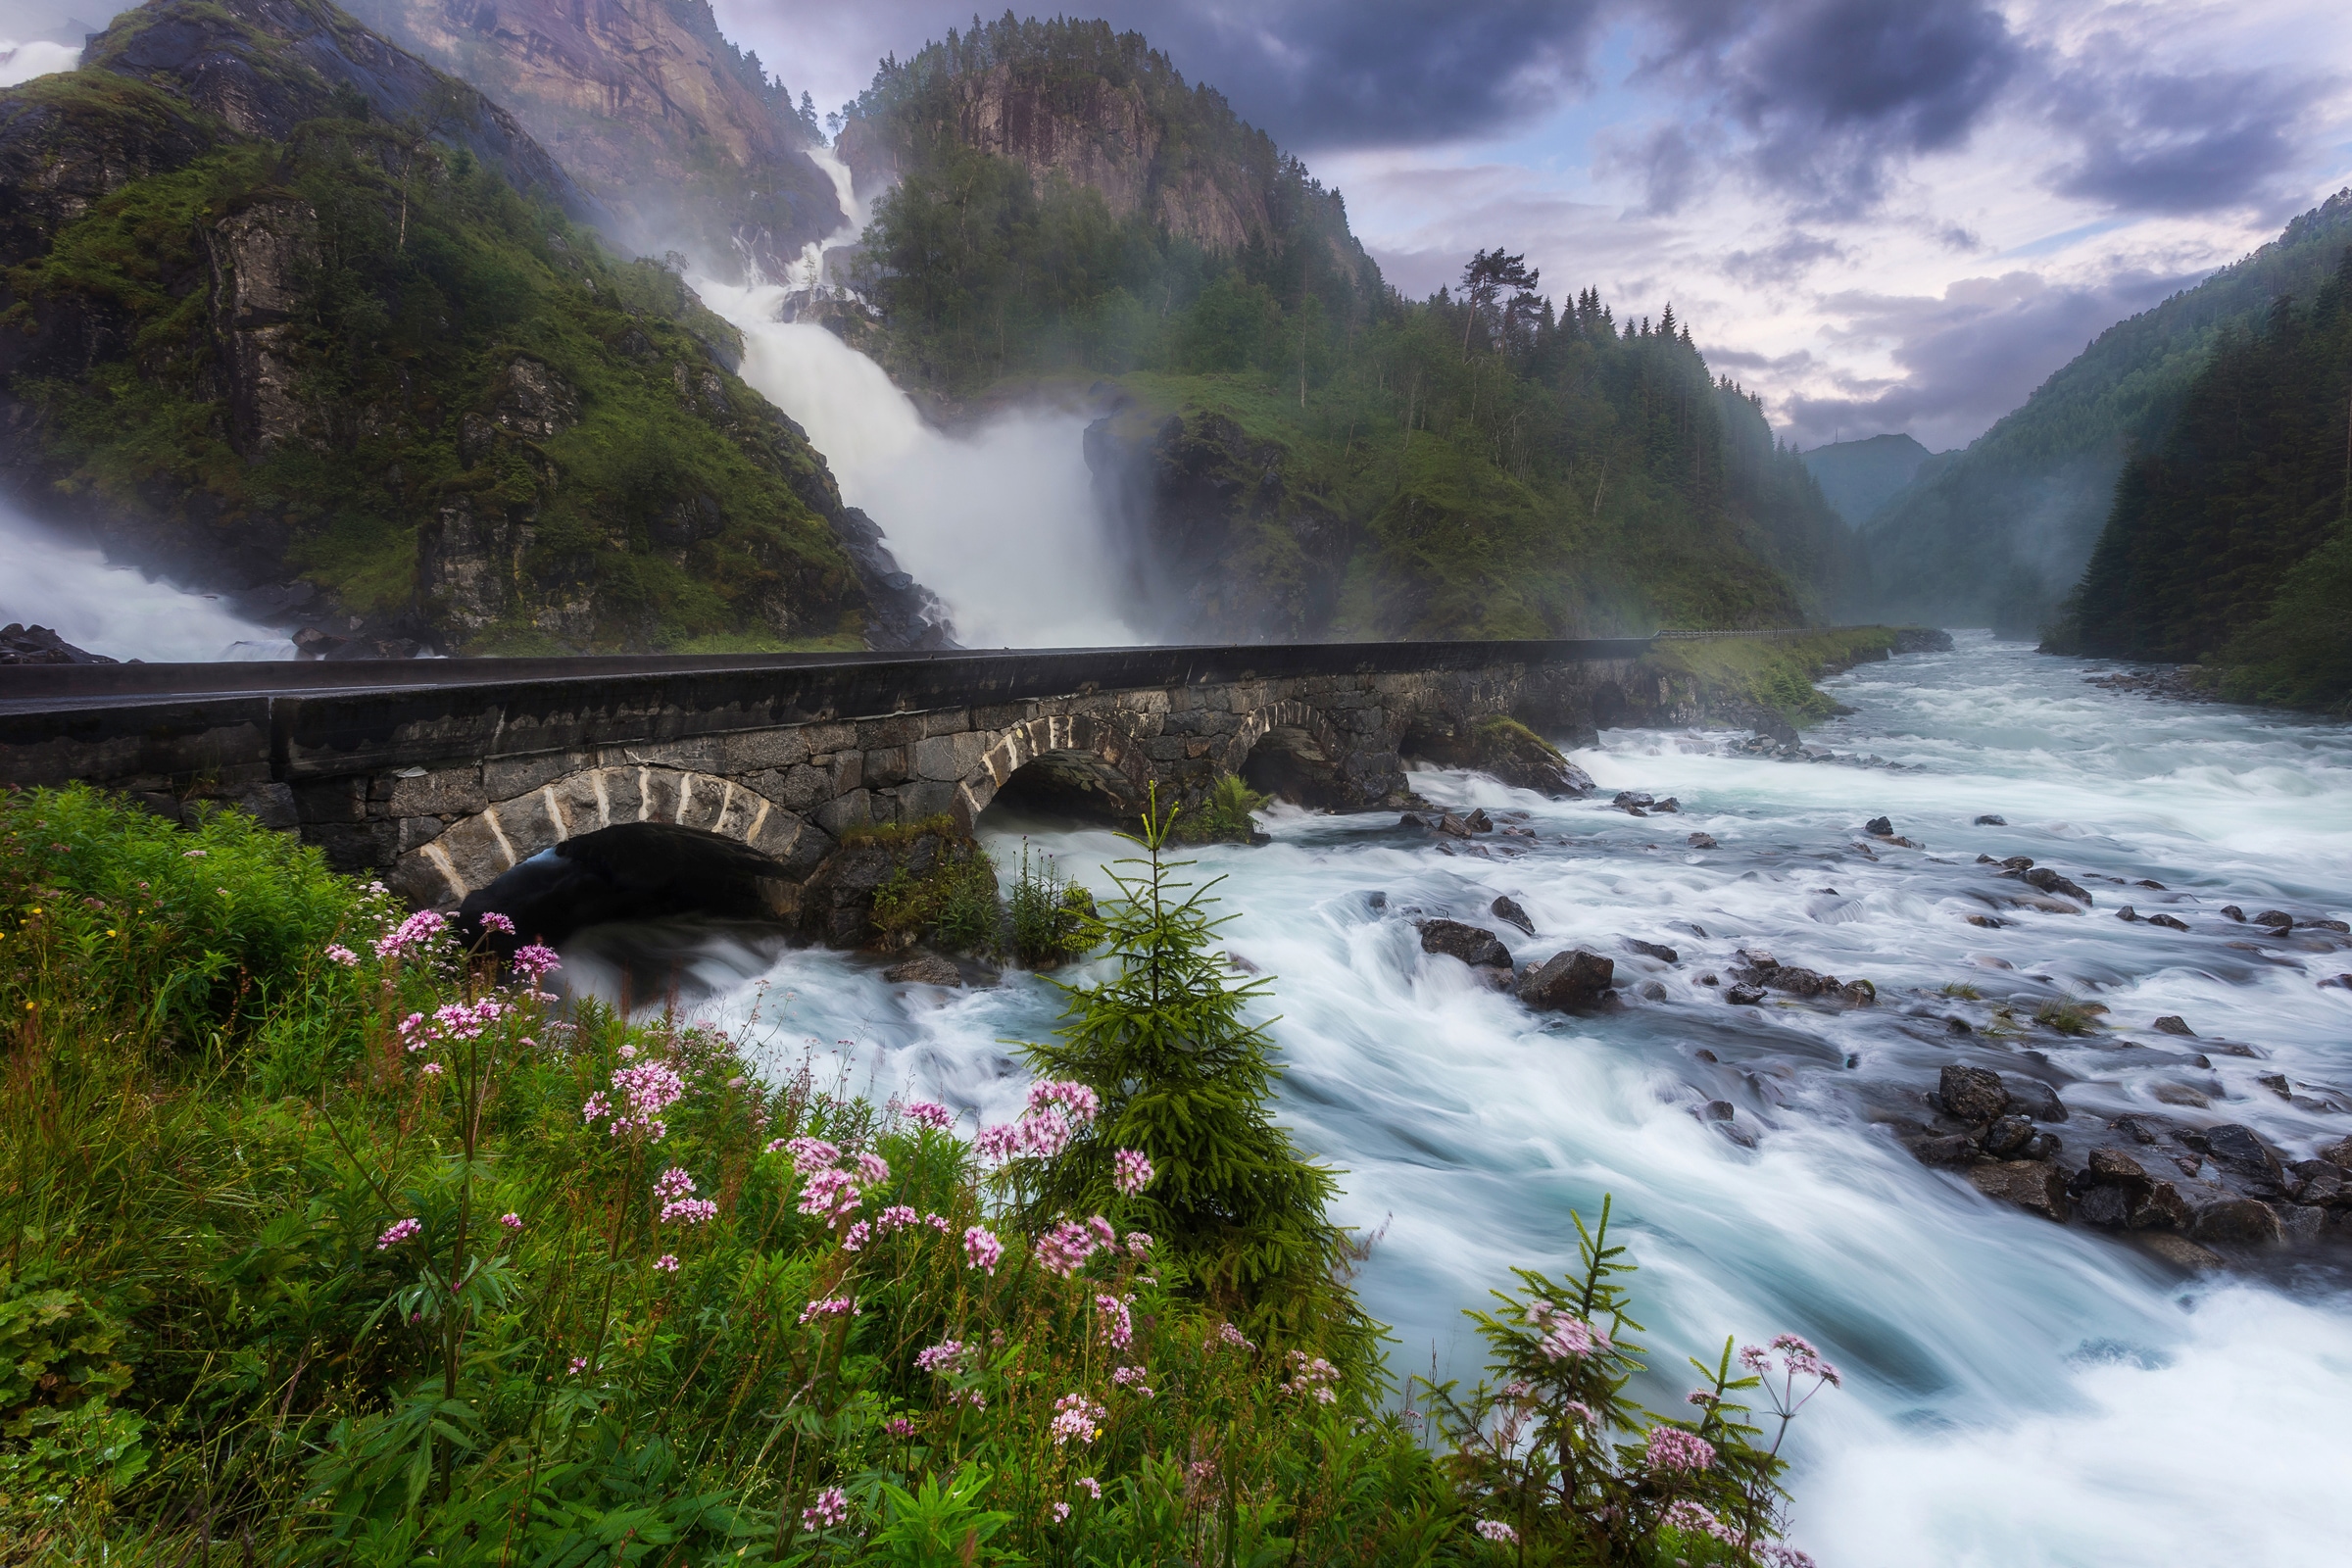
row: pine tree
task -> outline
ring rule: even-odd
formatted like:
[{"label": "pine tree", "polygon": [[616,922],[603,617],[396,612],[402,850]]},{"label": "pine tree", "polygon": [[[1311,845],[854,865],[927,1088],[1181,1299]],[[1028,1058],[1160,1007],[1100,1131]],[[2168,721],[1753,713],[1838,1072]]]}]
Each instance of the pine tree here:
[{"label": "pine tree", "polygon": [[1368,1355],[1375,1335],[1341,1279],[1349,1252],[1345,1233],[1325,1216],[1337,1175],[1302,1158],[1268,1113],[1278,1074],[1271,1038],[1243,1015],[1268,989],[1264,979],[1230,987],[1215,934],[1231,917],[1211,918],[1213,880],[1197,886],[1175,876],[1195,862],[1163,858],[1177,810],[1161,811],[1154,792],[1134,841],[1146,852],[1108,867],[1119,894],[1104,901],[1086,934],[1116,964],[1116,975],[1096,984],[1063,985],[1068,1006],[1054,1042],[1024,1047],[1027,1062],[1040,1077],[1081,1081],[1101,1096],[1101,1114],[1059,1157],[1023,1173],[1028,1198],[1022,1219],[1033,1232],[1058,1217],[1119,1207],[1111,1175],[1115,1150],[1141,1150],[1155,1171],[1140,1197],[1123,1200],[1129,1222],[1152,1233],[1163,1268],[1173,1264],[1200,1294],[1277,1341],[1319,1343],[1342,1354]]}]

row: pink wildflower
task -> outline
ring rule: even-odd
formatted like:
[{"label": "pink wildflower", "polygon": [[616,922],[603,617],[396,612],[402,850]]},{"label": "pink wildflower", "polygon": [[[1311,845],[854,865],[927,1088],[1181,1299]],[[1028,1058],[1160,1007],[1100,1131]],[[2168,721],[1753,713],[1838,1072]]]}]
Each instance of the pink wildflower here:
[{"label": "pink wildflower", "polygon": [[890,1166],[880,1155],[869,1152],[861,1152],[856,1157],[856,1163],[862,1179],[868,1186],[880,1186],[890,1181]]},{"label": "pink wildflower", "polygon": [[510,1211],[500,1217],[499,1223],[505,1228],[512,1232],[520,1232],[523,1228],[523,1221],[519,1213]]},{"label": "pink wildflower", "polygon": [[996,1267],[1003,1254],[1003,1244],[993,1233],[982,1227],[974,1226],[966,1229],[963,1238],[968,1267],[984,1269],[993,1276]]},{"label": "pink wildflower", "polygon": [[611,1104],[606,1095],[600,1091],[591,1094],[583,1104],[582,1113],[584,1122],[592,1122],[611,1113]]},{"label": "pink wildflower", "polygon": [[1669,1425],[1651,1428],[1645,1443],[1645,1462],[1652,1470],[1696,1472],[1710,1468],[1716,1457],[1715,1446],[1693,1434]]},{"label": "pink wildflower", "polygon": [[953,1229],[952,1223],[946,1216],[933,1212],[924,1215],[924,1223],[944,1235]]},{"label": "pink wildflower", "polygon": [[855,1223],[844,1233],[841,1244],[844,1250],[855,1252],[862,1250],[871,1234],[871,1226],[865,1221],[861,1220]]},{"label": "pink wildflower", "polygon": [[1226,1322],[1219,1325],[1214,1343],[1233,1346],[1251,1351],[1256,1349],[1254,1343],[1250,1341],[1232,1322]]},{"label": "pink wildflower", "polygon": [[1142,1152],[1130,1149],[1120,1149],[1113,1153],[1114,1185],[1122,1195],[1132,1197],[1140,1193],[1153,1179],[1154,1169],[1152,1162]]},{"label": "pink wildflower", "polygon": [[626,1104],[626,1114],[615,1118],[611,1129],[614,1137],[643,1133],[651,1142],[662,1141],[667,1129],[660,1114],[684,1097],[685,1082],[668,1062],[656,1058],[614,1070],[612,1085]]},{"label": "pink wildflower", "polygon": [[946,1374],[960,1370],[968,1348],[962,1343],[951,1340],[918,1352],[915,1361],[918,1369],[927,1372]]},{"label": "pink wildflower", "polygon": [[374,950],[378,958],[391,958],[422,946],[441,933],[446,923],[443,916],[433,910],[420,910],[409,916],[394,932],[377,941]]},{"label": "pink wildflower", "polygon": [[428,1061],[422,1065],[420,1070],[422,1075],[429,1078],[440,1076],[444,1069],[441,1063]]},{"label": "pink wildflower", "polygon": [[359,961],[358,955],[349,948],[339,944],[330,944],[323,951],[323,956],[330,961],[346,967],[356,966]]},{"label": "pink wildflower", "polygon": [[848,1172],[836,1169],[822,1169],[808,1177],[798,1207],[801,1212],[821,1218],[827,1225],[837,1224],[856,1210],[861,1200],[861,1194],[855,1180]]},{"label": "pink wildflower", "polygon": [[544,945],[533,943],[521,947],[510,961],[512,968],[526,984],[536,987],[545,975],[563,965],[560,955]]},{"label": "pink wildflower", "polygon": [[921,1102],[908,1106],[906,1113],[908,1119],[922,1127],[943,1130],[953,1126],[954,1116],[946,1107],[935,1102]]},{"label": "pink wildflower", "polygon": [[1598,1419],[1592,1407],[1582,1401],[1569,1401],[1562,1407],[1564,1412],[1573,1416],[1582,1424],[1588,1427],[1597,1427]]},{"label": "pink wildflower", "polygon": [[1153,1245],[1153,1238],[1148,1233],[1137,1230],[1129,1232],[1126,1241],[1126,1247],[1131,1255],[1138,1258],[1144,1257]]},{"label": "pink wildflower", "polygon": [[1022,1138],[1018,1127],[1009,1125],[1000,1125],[984,1128],[975,1139],[975,1151],[980,1157],[993,1163],[1000,1163],[1013,1156],[1021,1148]]},{"label": "pink wildflower", "polygon": [[1115,1229],[1105,1217],[1099,1214],[1089,1217],[1087,1228],[1101,1250],[1113,1250],[1117,1239]]},{"label": "pink wildflower", "polygon": [[492,931],[511,936],[515,933],[515,928],[511,918],[503,913],[496,911],[485,911],[478,918],[478,922],[484,931]]},{"label": "pink wildflower", "polygon": [[921,1223],[921,1216],[908,1205],[895,1204],[886,1208],[876,1217],[875,1228],[878,1233],[885,1233],[896,1229],[915,1226]]},{"label": "pink wildflower", "polygon": [[1476,1522],[1474,1528],[1479,1536],[1487,1541],[1497,1544],[1516,1544],[1518,1537],[1514,1528],[1503,1521],[1483,1519]]},{"label": "pink wildflower", "polygon": [[917,1429],[913,1421],[902,1417],[894,1417],[884,1422],[884,1432],[891,1438],[903,1440],[913,1435]]},{"label": "pink wildflower", "polygon": [[1034,1245],[1034,1253],[1041,1266],[1066,1279],[1082,1267],[1097,1248],[1096,1238],[1087,1228],[1065,1219],[1059,1222]]},{"label": "pink wildflower", "polygon": [[584,1357],[574,1357],[569,1360],[567,1367],[567,1375],[577,1375],[588,1367],[588,1360]]},{"label": "pink wildflower", "polygon": [[398,1221],[389,1227],[379,1236],[376,1245],[377,1250],[385,1250],[417,1235],[421,1229],[420,1221],[413,1216]]},{"label": "pink wildflower", "polygon": [[832,1144],[810,1137],[803,1137],[768,1145],[771,1152],[780,1147],[787,1152],[798,1170],[805,1175],[814,1169],[833,1165],[841,1158],[840,1151]]},{"label": "pink wildflower", "polygon": [[654,1197],[665,1200],[672,1200],[689,1196],[697,1191],[697,1183],[683,1167],[671,1166],[664,1170],[653,1184]]},{"label": "pink wildflower", "polygon": [[1077,1478],[1072,1485],[1087,1492],[1091,1498],[1100,1501],[1102,1494],[1102,1489],[1097,1479],[1091,1476]]},{"label": "pink wildflower", "polygon": [[659,1217],[661,1223],[681,1223],[696,1226],[715,1219],[716,1207],[714,1200],[699,1199],[676,1199],[663,1204]]},{"label": "pink wildflower", "polygon": [[665,1272],[676,1272],[680,1266],[679,1261],[674,1254],[665,1253],[656,1260],[653,1266],[657,1271]]},{"label": "pink wildflower", "polygon": [[819,1299],[810,1299],[798,1320],[804,1325],[823,1317],[848,1315],[854,1311],[853,1301],[845,1296]]},{"label": "pink wildflower", "polygon": [[1292,1373],[1292,1381],[1281,1386],[1281,1393],[1312,1397],[1317,1403],[1330,1404],[1336,1401],[1336,1395],[1332,1386],[1338,1379],[1337,1369],[1326,1359],[1318,1356],[1310,1358],[1303,1351],[1293,1350],[1288,1358]]},{"label": "pink wildflower", "polygon": [[1092,1443],[1099,1434],[1101,1422],[1108,1416],[1105,1408],[1093,1402],[1083,1394],[1073,1392],[1055,1402],[1056,1415],[1049,1428],[1056,1447],[1069,1442]]},{"label": "pink wildflower", "polygon": [[1097,1309],[1103,1319],[1103,1334],[1113,1348],[1123,1350],[1132,1343],[1132,1320],[1128,1304],[1120,1298],[1106,1294],[1100,1294],[1094,1298]]},{"label": "pink wildflower", "polygon": [[836,1486],[817,1493],[813,1505],[803,1510],[803,1525],[811,1529],[836,1527],[847,1521],[849,1505],[845,1492]]},{"label": "pink wildflower", "polygon": [[1065,1501],[1056,1501],[1052,1506],[1052,1512],[1054,1523],[1059,1524],[1066,1521],[1071,1511],[1071,1505]]},{"label": "pink wildflower", "polygon": [[1022,1148],[1040,1158],[1051,1159],[1057,1157],[1069,1145],[1075,1134],[1071,1122],[1060,1109],[1050,1106],[1023,1116],[1015,1128]]},{"label": "pink wildflower", "polygon": [[1824,1360],[1809,1343],[1792,1334],[1784,1334],[1774,1340],[1773,1347],[1783,1352],[1788,1369],[1792,1375],[1817,1377],[1834,1387],[1841,1387],[1841,1378],[1837,1368]]},{"label": "pink wildflower", "polygon": [[1027,1098],[1027,1112],[1032,1115],[1055,1107],[1076,1124],[1083,1125],[1092,1121],[1100,1109],[1100,1099],[1091,1088],[1077,1082],[1046,1080],[1032,1085]]}]

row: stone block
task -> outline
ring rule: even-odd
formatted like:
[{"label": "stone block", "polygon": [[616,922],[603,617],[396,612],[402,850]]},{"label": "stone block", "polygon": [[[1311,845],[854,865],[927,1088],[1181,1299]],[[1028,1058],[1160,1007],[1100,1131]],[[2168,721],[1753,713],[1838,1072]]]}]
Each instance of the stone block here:
[{"label": "stone block", "polygon": [[744,732],[725,737],[720,748],[720,770],[732,777],[763,770],[787,768],[807,760],[810,754],[805,725]]},{"label": "stone block", "polygon": [[636,822],[644,819],[644,769],[633,767],[610,767],[599,770],[607,808],[606,815],[609,823],[615,824]]},{"label": "stone block", "polygon": [[1154,763],[1171,763],[1184,760],[1190,743],[1182,736],[1170,736],[1149,740],[1142,743],[1139,749]]},{"label": "stone block", "polygon": [[301,782],[291,787],[292,802],[298,822],[305,826],[332,823],[357,823],[367,818],[367,803],[363,781],[355,778]]},{"label": "stone block", "polygon": [[484,815],[494,815],[514,859],[517,862],[559,842],[567,835],[554,815],[544,795],[534,792],[495,806]]},{"label": "stone block", "polygon": [[299,813],[292,790],[287,784],[264,780],[226,786],[219,796],[224,803],[253,816],[263,827],[280,831],[292,830],[299,825]]},{"label": "stone block", "polygon": [[805,813],[834,796],[834,771],[829,767],[805,762],[781,773],[761,774],[754,786],[789,809]]},{"label": "stone block", "polygon": [[910,746],[924,737],[923,715],[917,712],[893,714],[885,717],[861,719],[857,726],[857,745],[858,749],[868,751]]},{"label": "stone block", "polygon": [[604,777],[598,769],[574,774],[546,788],[555,798],[557,808],[564,820],[564,837],[575,837],[611,825],[609,795],[600,797],[598,786]]},{"label": "stone block", "polygon": [[458,822],[437,841],[416,852],[416,858],[442,867],[460,883],[465,893],[486,886],[514,864],[515,858],[503,835],[503,831],[494,825],[490,811]]},{"label": "stone block", "polygon": [[971,709],[971,727],[985,736],[990,736],[1027,720],[1034,713],[1035,704],[1002,704]]},{"label": "stone block", "polygon": [[397,850],[400,855],[405,855],[440,837],[448,825],[438,816],[414,816],[402,818],[398,822]]},{"label": "stone block", "polygon": [[871,795],[865,790],[858,787],[822,803],[811,814],[811,818],[826,834],[837,839],[850,828],[867,825],[873,820]]},{"label": "stone block", "polygon": [[970,730],[973,726],[970,709],[956,708],[926,710],[921,714],[923,738],[927,738],[951,735]]},{"label": "stone block", "polygon": [[726,781],[696,773],[677,774],[679,791],[677,804],[672,819],[680,825],[714,832],[734,790]]},{"label": "stone block", "polygon": [[676,821],[680,779],[681,775],[667,769],[647,767],[636,770],[640,795],[638,820],[667,822]]},{"label": "stone block", "polygon": [[784,808],[772,807],[760,824],[759,829],[745,840],[750,847],[778,860],[790,863],[804,841],[814,837],[801,816]]},{"label": "stone block", "polygon": [[854,723],[827,722],[804,726],[808,747],[812,758],[858,747],[858,726]]},{"label": "stone block", "polygon": [[862,755],[860,783],[869,788],[882,788],[896,785],[908,777],[911,746],[894,745],[865,751]]},{"label": "stone block", "polygon": [[395,862],[396,826],[390,821],[318,824],[304,833],[305,840],[320,850],[331,869],[348,873],[373,873],[387,869]]},{"label": "stone block", "polygon": [[[775,808],[757,792],[729,781],[723,781],[719,793],[721,804],[710,830],[740,842],[748,841],[754,822],[760,819],[762,810],[772,815]],[[710,788],[706,779],[697,793]]]},{"label": "stone block", "polygon": [[985,750],[985,737],[967,730],[961,732],[935,736],[919,742],[913,749],[912,773],[919,779],[952,783],[969,776],[978,769]]},{"label": "stone block", "polygon": [[920,821],[937,815],[952,814],[956,800],[957,784],[954,780],[944,781],[925,778],[903,784],[896,792],[900,808],[899,819],[905,821]]},{"label": "stone block", "polygon": [[[434,805],[419,802],[417,810],[446,811],[473,811],[487,802],[511,799],[545,786],[592,765],[593,757],[587,752],[555,752],[487,760],[481,766],[479,796],[471,805]],[[396,795],[395,808],[402,814],[408,814],[408,797]]]}]

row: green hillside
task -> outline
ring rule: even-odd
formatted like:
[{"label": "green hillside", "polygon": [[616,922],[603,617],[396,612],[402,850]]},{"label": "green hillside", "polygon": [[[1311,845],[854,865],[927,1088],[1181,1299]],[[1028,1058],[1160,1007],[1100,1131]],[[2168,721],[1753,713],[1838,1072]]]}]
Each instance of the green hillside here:
[{"label": "green hillside", "polygon": [[1874,567],[1872,607],[1887,616],[2031,632],[2047,621],[2091,556],[2130,451],[2158,441],[2225,330],[2257,322],[2278,296],[2309,298],[2331,271],[2352,229],[2352,190],[2290,222],[2280,237],[2195,287],[2110,328],[1934,477],[1916,483],[1871,520],[1864,534]]},{"label": "green hillside", "polygon": [[878,207],[858,267],[861,291],[881,312],[881,330],[860,337],[900,377],[962,406],[986,405],[1052,381],[1114,406],[1089,439],[1090,458],[1133,558],[1137,599],[1160,627],[1242,637],[1527,636],[1795,623],[1827,613],[1858,581],[1851,543],[1797,457],[1778,448],[1753,400],[1711,373],[1673,316],[1621,323],[1590,289],[1563,310],[1498,248],[1483,255],[1461,290],[1408,302],[1388,286],[1348,229],[1344,203],[1205,87],[1191,87],[1138,36],[1093,23],[1007,20],[889,63],[859,104],[858,143],[889,147],[903,181]]}]

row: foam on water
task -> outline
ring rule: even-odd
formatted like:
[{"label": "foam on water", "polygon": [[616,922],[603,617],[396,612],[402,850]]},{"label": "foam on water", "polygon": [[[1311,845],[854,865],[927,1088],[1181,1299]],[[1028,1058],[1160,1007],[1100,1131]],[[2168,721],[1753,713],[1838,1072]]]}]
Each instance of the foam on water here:
[{"label": "foam on water", "polygon": [[[1695,738],[1621,732],[1578,757],[1604,788],[1595,802],[1554,803],[1456,772],[1415,776],[1431,799],[1524,812],[1542,841],[1518,858],[1446,857],[1394,817],[1270,813],[1271,846],[1201,851],[1201,874],[1227,874],[1228,947],[1277,979],[1266,1010],[1288,1065],[1282,1111],[1303,1146],[1347,1171],[1341,1218],[1380,1237],[1358,1282],[1371,1310],[1396,1326],[1397,1367],[1468,1370],[1477,1350],[1458,1314],[1517,1265],[1558,1268],[1574,1255],[1571,1210],[1592,1216],[1605,1193],[1643,1271],[1635,1280],[1656,1377],[1639,1392],[1656,1408],[1680,1403],[1683,1356],[1793,1329],[1844,1366],[1847,1387],[1813,1403],[1791,1433],[1796,1542],[1833,1564],[2335,1563],[2352,1521],[2339,1428],[2352,1399],[2352,1303],[2328,1278],[2189,1283],[2123,1244],[1990,1203],[1955,1176],[1918,1165],[1863,1109],[1872,1093],[1922,1081],[1954,1055],[1942,1013],[2064,995],[2102,1002],[2123,1034],[2170,1011],[2269,1054],[2195,1070],[2175,1054],[2033,1038],[2078,1114],[2155,1108],[2154,1083],[2192,1077],[2291,1154],[2346,1132],[2346,1117],[2271,1095],[2257,1074],[2344,1086],[2352,994],[2314,986],[2352,956],[2278,944],[2231,950],[2206,913],[2225,902],[2342,914],[2352,906],[2352,740],[2342,728],[2230,709],[2175,707],[2085,687],[2086,666],[1972,637],[1956,651],[1869,666],[1835,683],[1857,712],[1811,739],[1909,765],[1900,770],[1748,760]],[[716,1012],[741,1018],[761,995],[780,1061],[811,1049],[860,1088],[918,1091],[992,1122],[1014,1114],[1025,1080],[1003,1043],[1051,1030],[1056,994],[1034,978],[954,995],[887,987],[869,960],[736,936],[702,941],[692,957]],[[1418,948],[1406,906],[1478,919],[1499,892],[1525,906],[1541,936],[1499,928],[1523,958],[1587,943],[1668,995],[1598,1019],[1537,1017]],[[1732,1008],[1694,979],[1744,944],[1882,988],[1877,1009]],[[1978,852],[2047,859],[2095,892],[2089,916],[2008,910],[1996,931],[1964,923],[1992,885]],[[1112,835],[990,821],[1004,864],[1023,829],[1100,893]],[[1685,815],[1634,819],[1602,804],[1620,786],[1680,796]],[[1731,1099],[1760,1146],[1739,1149],[1691,1113],[1705,1098]],[[1929,851],[1852,848],[1862,819],[1885,812]],[[2187,936],[2112,918],[2123,900],[2191,915]],[[1623,935],[1677,946],[1675,967],[1623,952]],[[2169,894],[2093,880],[2099,874],[2167,882]],[[1985,993],[1980,1004],[1935,995],[1962,980]],[[1723,848],[1689,850],[1694,828]]]},{"label": "foam on water", "polygon": [[63,540],[0,502],[0,623],[15,621],[50,627],[74,646],[118,660],[139,659],[150,662],[291,659],[296,651],[283,635],[239,617],[211,596],[186,592],[129,568],[110,565],[96,549]]}]

